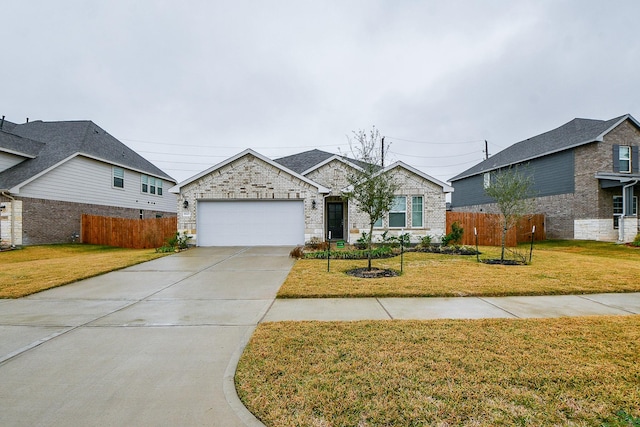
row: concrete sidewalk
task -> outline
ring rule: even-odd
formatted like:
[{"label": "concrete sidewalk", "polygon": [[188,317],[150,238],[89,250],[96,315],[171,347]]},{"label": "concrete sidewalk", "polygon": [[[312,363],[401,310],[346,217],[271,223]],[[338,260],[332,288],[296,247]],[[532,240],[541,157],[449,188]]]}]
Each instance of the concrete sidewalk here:
[{"label": "concrete sidewalk", "polygon": [[520,318],[604,315],[623,315],[640,314],[640,293],[627,293],[623,294],[599,294],[552,296],[477,297],[427,298],[363,298],[341,299],[337,298],[315,299],[277,299],[263,320],[267,322],[292,320],[297,321],[342,321],[403,319],[416,320],[439,319]]},{"label": "concrete sidewalk", "polygon": [[237,397],[233,380],[238,359],[255,328],[267,311],[294,262],[288,257],[290,248],[198,248],[16,300],[0,300],[0,426],[13,426],[262,426],[246,409]]}]

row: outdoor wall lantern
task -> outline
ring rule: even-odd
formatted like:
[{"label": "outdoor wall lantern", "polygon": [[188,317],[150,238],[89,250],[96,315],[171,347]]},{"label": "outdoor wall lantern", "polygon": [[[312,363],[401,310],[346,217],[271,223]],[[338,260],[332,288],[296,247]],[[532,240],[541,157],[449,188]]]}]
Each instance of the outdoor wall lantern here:
[{"label": "outdoor wall lantern", "polygon": [[184,200],[183,204],[183,208],[187,209],[189,205],[189,202],[186,200]]},{"label": "outdoor wall lantern", "polygon": [[312,200],[312,209],[314,209],[315,211],[316,207],[316,200]]}]

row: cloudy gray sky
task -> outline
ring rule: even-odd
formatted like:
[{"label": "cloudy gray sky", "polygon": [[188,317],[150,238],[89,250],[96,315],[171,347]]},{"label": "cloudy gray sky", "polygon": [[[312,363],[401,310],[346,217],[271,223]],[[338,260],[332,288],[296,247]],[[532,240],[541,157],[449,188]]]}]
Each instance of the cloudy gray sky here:
[{"label": "cloudy gray sky", "polygon": [[401,160],[443,181],[483,160],[484,139],[488,140],[490,155],[516,142],[554,128],[576,117],[606,119],[629,113],[640,119],[640,27],[637,23],[640,7],[637,0],[425,1],[395,0],[288,1],[14,0],[3,3],[0,115],[13,122],[90,119],[180,181],[250,147],[272,159],[313,148],[334,152],[348,152],[347,136],[354,130],[377,127],[391,144],[391,160]]}]

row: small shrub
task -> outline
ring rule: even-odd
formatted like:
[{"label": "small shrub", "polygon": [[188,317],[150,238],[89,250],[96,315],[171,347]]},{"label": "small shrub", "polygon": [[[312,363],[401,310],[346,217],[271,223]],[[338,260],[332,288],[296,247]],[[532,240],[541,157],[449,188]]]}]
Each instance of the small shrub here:
[{"label": "small shrub", "polygon": [[432,236],[428,235],[422,237],[420,243],[420,245],[424,247],[428,247],[431,246],[432,242]]},{"label": "small shrub", "polygon": [[360,238],[358,238],[354,245],[357,249],[363,250],[367,248],[369,234],[365,232],[363,232]]},{"label": "small shrub", "polygon": [[[367,259],[368,250],[352,250],[348,251],[331,251],[329,256],[333,259]],[[386,258],[394,256],[393,250],[388,245],[372,249],[370,258]],[[327,250],[315,252],[307,253],[303,254],[305,259],[327,259]]]},{"label": "small shrub", "polygon": [[328,243],[317,237],[312,237],[308,243],[307,241],[307,246],[314,250],[326,250],[328,247]]},{"label": "small shrub", "polygon": [[156,248],[156,252],[160,253],[173,252],[177,250],[188,249],[188,242],[192,237],[185,232],[184,231],[182,235],[176,231],[176,234],[167,240],[165,244],[161,248]]},{"label": "small shrub", "polygon": [[451,232],[442,237],[442,243],[445,247],[451,244],[459,244],[461,243],[464,230],[459,224],[458,222],[454,222],[451,226]]},{"label": "small shrub", "polygon": [[640,233],[638,233],[635,238],[633,242],[631,242],[632,247],[633,246],[640,247]]},{"label": "small shrub", "polygon": [[290,257],[293,258],[299,259],[304,258],[305,254],[304,252],[304,248],[301,246],[296,246],[290,253]]}]

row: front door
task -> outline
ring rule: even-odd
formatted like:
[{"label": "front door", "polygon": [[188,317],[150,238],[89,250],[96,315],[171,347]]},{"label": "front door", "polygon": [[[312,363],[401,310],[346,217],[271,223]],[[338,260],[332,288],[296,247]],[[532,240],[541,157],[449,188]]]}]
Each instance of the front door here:
[{"label": "front door", "polygon": [[327,202],[327,229],[328,233],[327,238],[330,234],[332,240],[340,239],[344,239],[344,204],[341,202]]}]

